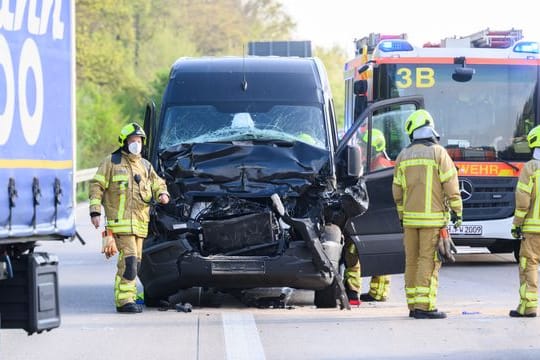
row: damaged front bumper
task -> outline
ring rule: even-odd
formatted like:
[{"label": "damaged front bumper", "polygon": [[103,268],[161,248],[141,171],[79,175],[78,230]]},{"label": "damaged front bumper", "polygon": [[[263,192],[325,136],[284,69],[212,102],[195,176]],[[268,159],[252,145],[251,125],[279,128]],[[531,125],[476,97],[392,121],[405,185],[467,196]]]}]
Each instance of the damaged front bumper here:
[{"label": "damaged front bumper", "polygon": [[[334,275],[330,272],[318,270],[314,264],[312,254],[303,241],[292,242],[289,248],[281,255],[273,257],[267,256],[235,256],[213,255],[204,257],[195,252],[187,252],[182,240],[161,243],[147,247],[143,253],[142,265],[139,276],[144,285],[146,294],[153,298],[163,297],[182,289],[193,287],[203,287],[216,288],[221,290],[230,289],[242,289],[262,287],[290,287],[299,289],[320,290],[330,286],[334,279]],[[332,253],[333,260],[338,261],[341,248],[325,248],[325,252]]]}]

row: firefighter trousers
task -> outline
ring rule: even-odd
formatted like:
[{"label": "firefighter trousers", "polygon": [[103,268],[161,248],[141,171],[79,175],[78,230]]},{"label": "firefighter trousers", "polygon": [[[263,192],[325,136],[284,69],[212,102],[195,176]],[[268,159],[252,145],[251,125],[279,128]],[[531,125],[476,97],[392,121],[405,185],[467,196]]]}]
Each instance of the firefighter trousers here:
[{"label": "firefighter trousers", "polygon": [[441,263],[437,256],[436,248],[439,236],[439,228],[414,228],[404,227],[404,244],[406,261],[404,279],[405,277],[405,290],[408,308],[411,310],[417,309],[427,311],[431,311],[436,309],[436,299],[438,287],[438,273],[441,267]]},{"label": "firefighter trousers", "polygon": [[344,279],[345,287],[349,289],[358,293],[361,291],[361,268],[356,247],[354,243],[350,238],[346,236],[345,239],[344,254],[345,270],[344,275]]},{"label": "firefighter trousers", "polygon": [[120,307],[128,303],[135,302],[137,293],[136,279],[142,256],[142,246],[144,238],[133,235],[114,234],[119,254],[117,264],[117,273],[116,273],[114,290],[116,307]]},{"label": "firefighter trousers", "polygon": [[[344,253],[345,269],[344,278],[346,287],[351,290],[360,293],[362,289],[361,266],[359,261],[358,254],[355,244],[350,240],[346,240],[345,245],[345,255]],[[385,275],[371,277],[369,294],[377,300],[382,300],[387,298],[389,290],[390,280],[390,276]]]},{"label": "firefighter trousers", "polygon": [[372,276],[370,283],[369,293],[374,299],[379,300],[386,300],[388,296],[390,285],[390,275],[381,275],[379,276]]},{"label": "firefighter trousers", "polygon": [[540,256],[540,234],[532,233],[525,233],[524,238],[521,242],[519,258],[519,272],[520,286],[519,290],[520,300],[517,311],[523,315],[531,314],[537,312],[538,300],[538,264]]}]

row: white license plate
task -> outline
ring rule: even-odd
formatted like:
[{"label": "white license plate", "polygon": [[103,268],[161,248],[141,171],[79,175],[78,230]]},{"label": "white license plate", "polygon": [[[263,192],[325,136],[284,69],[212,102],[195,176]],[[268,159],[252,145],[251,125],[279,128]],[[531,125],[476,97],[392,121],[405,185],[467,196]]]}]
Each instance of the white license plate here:
[{"label": "white license plate", "polygon": [[448,230],[451,235],[482,235],[482,225],[462,225],[456,228],[454,228],[454,226],[450,224],[448,227]]}]

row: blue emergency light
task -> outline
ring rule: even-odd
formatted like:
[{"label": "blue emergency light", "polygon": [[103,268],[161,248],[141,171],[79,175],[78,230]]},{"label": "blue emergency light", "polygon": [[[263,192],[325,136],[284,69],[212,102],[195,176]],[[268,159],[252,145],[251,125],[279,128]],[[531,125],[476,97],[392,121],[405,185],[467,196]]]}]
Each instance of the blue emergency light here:
[{"label": "blue emergency light", "polygon": [[516,44],[513,49],[513,52],[520,53],[527,53],[538,54],[539,52],[539,47],[538,42],[532,41],[521,41]]},{"label": "blue emergency light", "polygon": [[399,39],[393,39],[391,40],[384,40],[379,43],[378,47],[380,51],[385,52],[390,52],[409,51],[413,51],[414,49],[412,45],[407,41]]}]

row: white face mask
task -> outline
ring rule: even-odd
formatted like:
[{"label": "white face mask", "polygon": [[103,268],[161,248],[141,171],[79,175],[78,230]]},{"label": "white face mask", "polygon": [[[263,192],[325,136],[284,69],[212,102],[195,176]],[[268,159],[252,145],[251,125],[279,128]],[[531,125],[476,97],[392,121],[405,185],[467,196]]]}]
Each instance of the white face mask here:
[{"label": "white face mask", "polygon": [[142,144],[138,142],[133,142],[129,144],[128,147],[129,152],[135,155],[139,155],[141,152],[142,148]]},{"label": "white face mask", "polygon": [[533,154],[533,158],[537,160],[540,160],[540,148],[534,148]]}]

